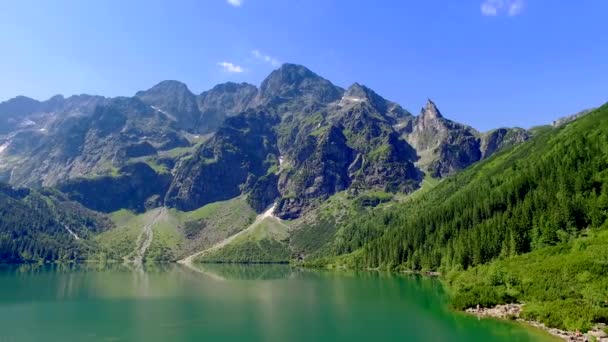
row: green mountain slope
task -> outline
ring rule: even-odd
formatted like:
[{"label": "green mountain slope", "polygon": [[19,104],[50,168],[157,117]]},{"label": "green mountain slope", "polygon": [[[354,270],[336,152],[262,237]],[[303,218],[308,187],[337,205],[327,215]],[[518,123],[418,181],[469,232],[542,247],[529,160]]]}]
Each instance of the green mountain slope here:
[{"label": "green mountain slope", "polygon": [[455,307],[462,308],[511,302],[525,302],[524,316],[544,323],[549,326],[571,329],[588,329],[595,322],[606,322],[608,318],[608,253],[607,227],[608,211],[608,104],[586,116],[556,129],[539,131],[530,141],[498,154],[442,182],[424,195],[380,213],[354,218],[343,229],[352,232],[343,243],[360,248],[339,251],[335,254],[348,253],[332,259],[318,260],[311,263],[345,264],[354,267],[429,271],[438,270],[447,275],[446,280],[451,290]]},{"label": "green mountain slope", "polygon": [[605,184],[608,173],[608,105],[560,129],[543,132],[530,141],[480,163],[451,178],[445,180],[432,191],[414,201],[371,219],[370,230],[381,230],[381,236],[367,244],[360,256],[352,259],[356,264],[369,267],[403,267],[415,270],[466,268],[485,263],[501,256],[511,256],[567,241],[587,227],[602,227],[607,217],[608,199],[608,188]]}]

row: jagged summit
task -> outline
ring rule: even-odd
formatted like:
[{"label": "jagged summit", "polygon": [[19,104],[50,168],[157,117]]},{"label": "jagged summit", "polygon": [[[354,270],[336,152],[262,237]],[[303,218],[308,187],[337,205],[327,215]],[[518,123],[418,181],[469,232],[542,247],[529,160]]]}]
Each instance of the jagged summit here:
[{"label": "jagged summit", "polygon": [[429,98],[424,108],[423,107],[421,111],[421,115],[425,118],[432,119],[443,118],[442,114],[441,113],[435,103]]}]

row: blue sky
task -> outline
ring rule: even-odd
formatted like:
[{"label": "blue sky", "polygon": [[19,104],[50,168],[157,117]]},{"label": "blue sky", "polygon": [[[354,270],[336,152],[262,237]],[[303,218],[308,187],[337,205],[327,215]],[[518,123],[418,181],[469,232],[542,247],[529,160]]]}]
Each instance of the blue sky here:
[{"label": "blue sky", "polygon": [[284,61],[302,64],[344,88],[357,80],[417,114],[428,97],[436,102],[445,116],[483,130],[501,126],[530,126],[547,123],[557,117],[608,101],[608,28],[606,24],[607,0],[438,0],[412,1],[251,0],[99,1],[57,0],[53,1],[10,0],[0,2],[0,101],[22,94],[43,100],[57,93],[66,95],[88,93],[110,96],[131,95],[164,79],[184,81],[197,94],[223,81],[245,81],[258,85],[269,72]]}]

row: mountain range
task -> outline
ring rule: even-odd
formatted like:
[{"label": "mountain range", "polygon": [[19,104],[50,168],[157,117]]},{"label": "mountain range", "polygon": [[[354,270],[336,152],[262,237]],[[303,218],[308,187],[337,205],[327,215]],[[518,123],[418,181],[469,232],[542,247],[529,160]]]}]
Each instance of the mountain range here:
[{"label": "mountain range", "polygon": [[396,194],[407,194],[419,189],[425,177],[444,178],[507,147],[528,140],[533,133],[520,128],[503,128],[481,133],[470,127],[445,118],[431,99],[417,116],[357,82],[344,90],[301,65],[285,64],[268,76],[259,87],[244,83],[223,83],[198,95],[192,93],[185,84],[175,81],[164,81],[131,97],[110,98],[88,95],[78,95],[65,98],[59,95],[43,102],[20,96],[0,104],[0,180],[16,186],[37,187],[56,187],[91,209],[106,213],[125,208],[140,212],[161,206],[190,211],[215,202],[246,195],[250,205],[259,213],[276,201],[276,215],[284,219],[297,219],[337,192],[346,191],[356,194],[368,191],[379,191]]}]

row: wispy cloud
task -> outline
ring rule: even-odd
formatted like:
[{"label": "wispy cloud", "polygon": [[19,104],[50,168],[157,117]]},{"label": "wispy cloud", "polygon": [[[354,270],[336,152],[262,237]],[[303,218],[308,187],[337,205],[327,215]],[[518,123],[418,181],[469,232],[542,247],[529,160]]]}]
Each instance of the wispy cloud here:
[{"label": "wispy cloud", "polygon": [[276,58],[265,54],[256,49],[252,51],[252,55],[258,59],[270,64],[275,67],[279,66],[281,64],[279,60]]},{"label": "wispy cloud", "polygon": [[243,1],[241,0],[227,0],[227,3],[231,5],[232,6],[236,7],[240,7],[242,5]]},{"label": "wispy cloud", "polygon": [[485,0],[481,5],[481,11],[483,15],[488,16],[496,16],[505,13],[510,16],[515,16],[521,13],[523,9],[524,5],[524,0]]},{"label": "wispy cloud", "polygon": [[227,72],[232,73],[240,73],[244,72],[244,70],[241,66],[234,64],[233,63],[224,61],[225,62],[220,62],[216,63],[223,69],[221,70]]}]

